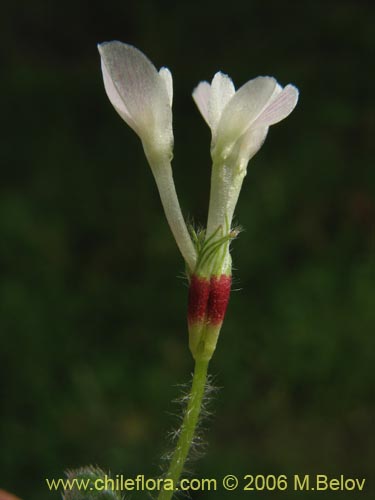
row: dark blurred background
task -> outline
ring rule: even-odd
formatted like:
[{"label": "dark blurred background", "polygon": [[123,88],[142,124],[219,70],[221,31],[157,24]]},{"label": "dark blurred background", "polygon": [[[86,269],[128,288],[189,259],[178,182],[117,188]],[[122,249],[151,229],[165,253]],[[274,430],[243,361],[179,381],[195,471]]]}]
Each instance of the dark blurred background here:
[{"label": "dark blurred background", "polygon": [[[206,425],[207,453],[192,468],[194,477],[220,477],[226,474],[344,474],[371,480],[374,462],[375,198],[374,137],[374,10],[370,3],[351,1],[278,2],[257,0],[181,2],[160,1],[52,2],[37,0],[30,2],[5,2],[1,10],[1,102],[0,282],[1,374],[0,486],[28,500],[60,498],[46,489],[45,478],[60,477],[65,469],[95,463],[116,474],[157,476],[161,456],[170,445],[166,434],[176,424],[174,399],[181,393],[176,384],[188,382],[193,365],[187,346],[185,318],[187,291],[182,262],[165,221],[154,182],[137,137],[115,113],[104,92],[96,43],[115,38],[142,49],[157,66],[168,65],[174,76],[175,181],[185,215],[204,225],[210,187],[209,131],[191,100],[191,91],[200,80],[210,79],[219,68],[230,75],[237,86],[258,75],[274,75],[282,85],[292,82],[300,88],[300,102],[290,118],[272,128],[264,146],[251,163],[237,210],[237,220],[245,229],[233,246],[235,286],[225,324],[210,371],[220,389],[211,405],[214,416]],[[251,492],[238,492],[192,493],[193,498],[247,498]],[[371,498],[369,483],[364,493],[341,493],[340,499]],[[298,494],[291,492],[254,494],[260,498],[292,498]],[[299,493],[297,498],[315,498],[317,493]],[[329,499],[333,493],[322,493],[318,498]]]}]

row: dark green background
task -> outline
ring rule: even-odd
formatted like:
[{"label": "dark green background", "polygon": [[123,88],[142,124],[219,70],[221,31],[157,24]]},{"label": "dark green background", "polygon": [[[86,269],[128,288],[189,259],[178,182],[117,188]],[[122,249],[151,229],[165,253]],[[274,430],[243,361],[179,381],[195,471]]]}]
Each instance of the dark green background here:
[{"label": "dark green background", "polygon": [[235,288],[211,371],[219,391],[210,406],[214,417],[206,425],[207,453],[192,469],[195,477],[220,477],[226,474],[341,474],[368,478],[366,493],[333,494],[224,492],[193,494],[193,498],[343,498],[352,500],[371,497],[369,484],[374,464],[375,197],[374,134],[374,11],[367,2],[343,1],[280,2],[244,1],[154,2],[148,1],[8,2],[1,7],[1,120],[0,267],[1,378],[0,485],[27,500],[60,498],[46,489],[45,478],[59,477],[65,469],[91,463],[127,476],[159,474],[160,455],[169,447],[167,433],[176,423],[177,406],[169,402],[181,393],[176,384],[188,382],[193,364],[188,350],[185,317],[187,291],[182,262],[164,218],[155,186],[137,137],[114,112],[104,92],[95,43],[113,39],[129,42],[143,50],[157,66],[168,65],[174,76],[175,179],[184,213],[204,225],[209,194],[209,131],[191,100],[191,91],[200,80],[210,79],[219,68],[229,74],[237,86],[258,75],[273,75],[284,85],[292,81],[301,90],[300,102],[290,118],[271,129],[264,147],[251,162],[237,210],[237,221],[246,229],[233,246]]}]

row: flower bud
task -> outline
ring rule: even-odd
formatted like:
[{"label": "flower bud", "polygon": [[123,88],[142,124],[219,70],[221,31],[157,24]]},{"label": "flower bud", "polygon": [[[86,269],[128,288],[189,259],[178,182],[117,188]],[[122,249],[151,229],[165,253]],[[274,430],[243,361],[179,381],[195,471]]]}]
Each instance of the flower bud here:
[{"label": "flower bud", "polygon": [[101,58],[101,64],[105,89],[109,99],[117,112],[123,119],[137,134],[141,140],[146,154],[151,164],[170,161],[173,155],[172,106],[173,90],[171,72],[166,68],[162,68],[159,72],[151,62],[141,51],[130,45],[117,41],[99,43],[98,48]]},{"label": "flower bud", "polygon": [[64,491],[62,498],[65,500],[122,500],[122,497],[119,492],[114,489],[108,489],[111,485],[111,477],[98,467],[89,466],[78,469],[69,471],[66,471],[67,481],[70,481],[71,488]]}]

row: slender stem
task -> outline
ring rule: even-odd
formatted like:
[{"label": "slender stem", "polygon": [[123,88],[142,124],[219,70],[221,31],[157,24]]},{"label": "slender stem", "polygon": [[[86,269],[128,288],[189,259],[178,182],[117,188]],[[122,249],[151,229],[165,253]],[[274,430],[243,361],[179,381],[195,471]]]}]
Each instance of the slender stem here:
[{"label": "slender stem", "polygon": [[195,248],[191,238],[181,211],[173,179],[171,164],[153,164],[151,166],[159,192],[161,200],[168,223],[183,257],[191,271],[194,270],[197,257]]},{"label": "slender stem", "polygon": [[[170,463],[169,469],[166,475],[166,479],[171,479],[176,488],[180,477],[193,440],[201,408],[205,387],[207,377],[208,361],[202,361],[196,360],[191,390],[187,407],[180,432],[179,438]],[[175,492],[172,491],[161,490],[158,500],[170,500]]]}]

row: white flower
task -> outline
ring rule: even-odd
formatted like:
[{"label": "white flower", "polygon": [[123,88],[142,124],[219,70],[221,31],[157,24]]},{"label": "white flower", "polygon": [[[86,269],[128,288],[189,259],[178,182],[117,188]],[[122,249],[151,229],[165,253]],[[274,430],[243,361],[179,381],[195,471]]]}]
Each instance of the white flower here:
[{"label": "white flower", "polygon": [[[214,77],[211,84],[202,81],[193,92],[193,97],[203,117],[210,127],[212,135],[211,148],[211,154],[213,161],[210,199],[206,235],[206,240],[218,240],[226,235],[230,234],[232,219],[249,160],[255,155],[262,145],[268,132],[269,126],[275,124],[288,116],[294,108],[298,99],[298,90],[290,84],[283,89],[273,77],[258,77],[248,82],[236,91],[232,81],[228,76],[218,71]],[[230,272],[231,262],[229,251],[229,244],[218,253],[213,269],[215,273]]]},{"label": "white flower", "polygon": [[166,217],[177,244],[189,269],[193,270],[196,262],[196,252],[181,211],[173,179],[171,161],[173,154],[172,101],[173,97],[172,76],[168,68],[161,68],[159,72],[144,54],[134,47],[117,41],[99,43],[98,48],[100,55],[105,89],[111,103],[122,118],[139,136],[156,182]]},{"label": "white flower", "polygon": [[290,84],[283,89],[273,77],[258,77],[248,82],[236,91],[231,79],[225,74],[219,72],[214,75],[211,85],[207,82],[201,82],[193,92],[193,97],[203,117],[211,128],[212,136],[211,152],[214,160],[224,160],[229,157],[241,164],[241,168],[246,168],[248,162],[255,154],[264,142],[269,126],[281,121],[291,113],[298,101],[298,90]]},{"label": "white flower", "polygon": [[173,146],[172,115],[172,102],[173,96],[172,77],[170,72],[167,68],[163,68],[158,72],[149,59],[140,51],[133,46],[116,41],[99,44],[98,48],[101,58],[101,63],[105,89],[109,99],[118,113],[123,119],[138,135],[142,142],[147,156],[150,162],[155,163],[159,158],[170,160],[172,156]]}]

